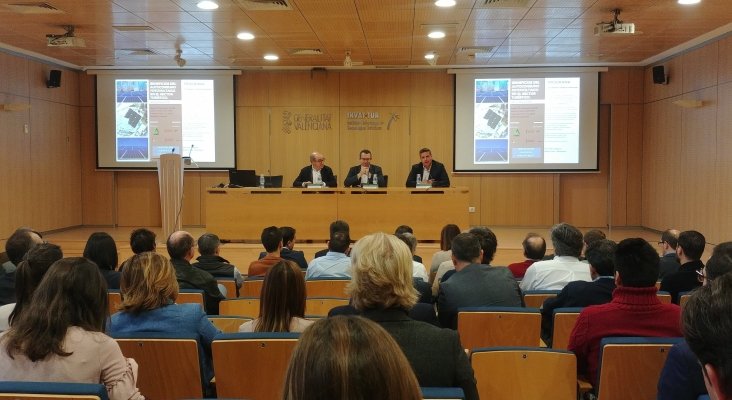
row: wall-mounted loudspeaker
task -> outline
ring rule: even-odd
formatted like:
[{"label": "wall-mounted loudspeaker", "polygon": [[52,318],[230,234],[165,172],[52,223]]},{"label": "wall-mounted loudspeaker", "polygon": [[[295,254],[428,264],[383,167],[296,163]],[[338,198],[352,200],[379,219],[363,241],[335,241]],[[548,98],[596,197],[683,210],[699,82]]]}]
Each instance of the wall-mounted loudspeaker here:
[{"label": "wall-mounted loudspeaker", "polygon": [[655,66],[652,68],[652,72],[653,80],[654,84],[666,84],[668,83],[668,79],[666,75],[664,66],[662,65],[657,65],[659,66]]},{"label": "wall-mounted loudspeaker", "polygon": [[56,88],[60,87],[61,83],[61,75],[62,71],[60,70],[50,70],[49,78],[47,81],[47,87],[50,88]]}]

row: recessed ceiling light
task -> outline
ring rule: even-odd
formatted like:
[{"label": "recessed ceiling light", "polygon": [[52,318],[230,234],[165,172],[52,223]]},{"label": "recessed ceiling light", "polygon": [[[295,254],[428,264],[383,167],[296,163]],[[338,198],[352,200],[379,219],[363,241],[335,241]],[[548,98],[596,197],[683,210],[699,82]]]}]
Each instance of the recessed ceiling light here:
[{"label": "recessed ceiling light", "polygon": [[197,7],[204,10],[214,10],[219,8],[219,6],[216,2],[208,0],[204,0],[197,3]]},{"label": "recessed ceiling light", "polygon": [[678,0],[678,4],[686,5],[697,4],[701,2],[701,0]]},{"label": "recessed ceiling light", "polygon": [[434,4],[439,7],[452,7],[456,5],[456,1],[454,0],[436,0]]},{"label": "recessed ceiling light", "polygon": [[445,37],[446,36],[445,32],[441,31],[433,31],[428,34],[429,39],[430,38],[435,39],[440,39]]},{"label": "recessed ceiling light", "polygon": [[241,40],[252,40],[256,37],[251,33],[247,32],[241,32],[237,34],[237,38]]},{"label": "recessed ceiling light", "polygon": [[426,53],[424,57],[424,58],[428,60],[432,60],[435,59],[436,56],[434,52],[433,54],[432,52],[430,53]]},{"label": "recessed ceiling light", "polygon": [[279,59],[279,57],[277,55],[273,54],[266,54],[264,57],[265,60],[271,61],[275,61]]}]

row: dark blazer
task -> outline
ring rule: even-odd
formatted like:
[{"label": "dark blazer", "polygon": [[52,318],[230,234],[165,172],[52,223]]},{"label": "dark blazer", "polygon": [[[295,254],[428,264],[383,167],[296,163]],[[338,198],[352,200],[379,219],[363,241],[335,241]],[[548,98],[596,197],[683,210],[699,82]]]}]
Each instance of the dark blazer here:
[{"label": "dark blazer", "polygon": [[666,276],[676,272],[679,270],[680,264],[676,254],[674,253],[668,253],[659,258],[659,280],[662,280]]},{"label": "dark blazer", "polygon": [[[293,183],[292,187],[302,187],[304,182],[313,182],[312,171],[312,167],[313,166],[309,165],[303,168],[302,168],[298,176]],[[327,166],[323,166],[321,170],[321,174],[322,180],[326,185],[328,187],[337,187],[337,182],[335,177],[331,168]]]},{"label": "dark blazer", "polygon": [[[281,248],[280,256],[284,259],[289,260],[295,262],[302,270],[307,269],[308,264],[304,256],[304,252],[300,251],[292,250],[286,247]],[[265,257],[267,253],[265,252],[260,252],[259,259],[261,259]]]},{"label": "dark blazer", "polygon": [[581,281],[575,281],[567,284],[556,297],[545,300],[542,309],[542,338],[549,347],[551,342],[553,327],[553,313],[555,309],[567,307],[583,307],[594,305],[609,303],[612,299],[612,293],[616,286],[614,281],[614,277],[601,277],[596,280],[591,282]]},{"label": "dark blazer", "polygon": [[700,395],[707,394],[707,390],[704,381],[702,369],[696,357],[690,349],[687,342],[685,341],[672,346],[669,352],[658,382],[658,399],[667,400],[696,400]]},{"label": "dark blazer", "polygon": [[171,259],[180,289],[199,289],[204,291],[204,300],[206,313],[210,315],[219,315],[219,302],[225,298],[221,293],[214,277],[210,273],[198,268],[194,268],[186,259]]},{"label": "dark blazer", "polygon": [[695,271],[703,269],[704,265],[700,260],[688,262],[680,266],[678,271],[668,275],[662,280],[660,288],[661,291],[666,291],[670,293],[674,304],[678,304],[679,300],[679,293],[691,290],[700,286],[702,286]]},{"label": "dark blazer", "polygon": [[[357,175],[360,171],[361,167],[362,166],[359,165],[349,168],[348,174],[344,182],[344,187],[359,187],[361,183]],[[377,181],[379,187],[386,187],[386,183],[384,177],[381,167],[372,164],[369,168],[369,183],[373,183],[372,180],[373,174],[377,174]]]},{"label": "dark blazer", "polygon": [[[443,164],[437,161],[433,160],[431,165],[429,178],[433,180],[432,187],[450,187],[450,181],[449,176]],[[416,187],[416,174],[423,174],[423,164],[418,163],[413,165],[406,181],[406,187]]]}]

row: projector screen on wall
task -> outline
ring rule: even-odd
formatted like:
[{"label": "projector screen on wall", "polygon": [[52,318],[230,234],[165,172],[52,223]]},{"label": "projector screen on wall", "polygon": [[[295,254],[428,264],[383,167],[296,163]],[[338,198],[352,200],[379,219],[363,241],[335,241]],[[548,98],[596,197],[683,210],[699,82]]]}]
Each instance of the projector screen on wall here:
[{"label": "projector screen on wall", "polygon": [[97,168],[128,169],[156,168],[157,159],[164,153],[175,153],[191,158],[193,167],[205,169],[226,169],[235,168],[235,116],[233,71],[140,71],[136,70],[110,71],[95,71],[97,78]]},{"label": "projector screen on wall", "polygon": [[531,172],[594,171],[598,170],[598,70],[537,69],[523,68],[519,69],[498,69],[487,72],[472,70],[451,70],[456,74],[455,93],[455,131],[454,164],[456,172]]}]

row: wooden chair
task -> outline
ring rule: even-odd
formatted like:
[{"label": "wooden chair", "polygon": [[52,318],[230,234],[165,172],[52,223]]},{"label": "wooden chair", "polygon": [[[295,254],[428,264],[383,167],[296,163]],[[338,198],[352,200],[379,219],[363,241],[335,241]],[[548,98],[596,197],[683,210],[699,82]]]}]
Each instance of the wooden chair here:
[{"label": "wooden chair", "polygon": [[235,333],[239,332],[239,327],[244,323],[252,320],[253,318],[248,317],[236,316],[209,315],[208,318],[211,323],[224,333]]},{"label": "wooden chair", "polygon": [[597,391],[598,400],[636,400],[655,399],[657,395],[657,383],[671,346],[682,341],[682,338],[611,337],[602,339],[601,344],[599,375]]},{"label": "wooden chair", "polygon": [[455,387],[420,387],[422,394],[422,398],[426,400],[464,400],[465,398],[464,392],[461,388]]},{"label": "wooden chair", "polygon": [[541,308],[545,300],[552,297],[556,297],[560,292],[559,290],[529,290],[524,292],[523,293],[523,299],[526,307],[533,308]]},{"label": "wooden chair", "polygon": [[578,307],[574,307],[570,308],[558,308],[553,310],[553,318],[552,349],[566,350],[568,346],[570,336],[580,312],[584,308]]},{"label": "wooden chair", "polygon": [[349,304],[349,299],[337,298],[314,298],[308,297],[306,300],[305,314],[309,316],[327,316],[329,312],[332,308]]},{"label": "wooden chair", "polygon": [[111,315],[119,311],[118,308],[122,301],[121,294],[119,290],[114,289],[110,289],[108,292],[108,304],[109,314]]},{"label": "wooden chair", "polygon": [[202,378],[196,335],[178,335],[174,334],[138,332],[124,335],[118,334],[113,336],[118,343],[125,357],[133,358],[140,365],[137,385],[140,391],[147,399],[166,399],[199,398],[203,396]]},{"label": "wooden chair", "polygon": [[240,290],[240,297],[254,297],[259,298],[261,294],[263,283],[264,278],[260,276],[245,279]]},{"label": "wooden chair", "polygon": [[101,384],[71,383],[45,382],[27,382],[5,381],[0,383],[0,399],[4,399],[53,400],[108,400],[108,395],[105,386]]},{"label": "wooden chair", "polygon": [[218,335],[212,344],[213,362],[216,373],[216,382],[217,394],[219,398],[247,398],[256,400],[281,399],[281,392],[290,358],[299,337],[299,333],[236,333]]},{"label": "wooden chair", "polygon": [[484,399],[511,399],[534,400],[554,399],[559,400],[575,400],[577,396],[576,375],[576,358],[573,353],[566,351],[541,348],[497,348],[474,349],[471,355],[471,362],[477,382],[477,386],[480,397]]},{"label": "wooden chair", "polygon": [[204,294],[203,290],[197,289],[181,289],[176,300],[176,303],[179,304],[189,303],[200,304],[205,311]]},{"label": "wooden chair", "polygon": [[468,307],[458,309],[458,330],[463,347],[470,350],[475,348],[505,346],[516,346],[531,347],[538,346],[540,339],[541,317],[539,309],[518,307]]},{"label": "wooden chair", "polygon": [[305,281],[307,297],[321,297],[344,298],[348,298],[345,292],[346,285],[351,281],[349,278],[317,278]]},{"label": "wooden chair", "polygon": [[240,316],[255,318],[259,317],[260,299],[252,297],[248,298],[241,297],[236,299],[230,299],[222,300],[219,305],[219,315]]},{"label": "wooden chair", "polygon": [[686,303],[689,299],[691,295],[691,291],[687,291],[683,292],[680,292],[679,295],[679,304],[681,307],[685,306]]},{"label": "wooden chair", "polygon": [[223,286],[227,290],[226,298],[235,298],[239,297],[239,290],[236,285],[236,282],[234,278],[217,278],[217,283]]},{"label": "wooden chair", "polygon": [[664,304],[671,304],[671,295],[669,292],[665,291],[657,291],[657,296],[660,302]]}]

